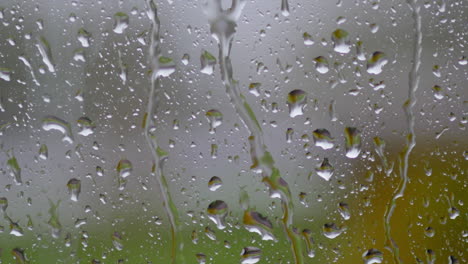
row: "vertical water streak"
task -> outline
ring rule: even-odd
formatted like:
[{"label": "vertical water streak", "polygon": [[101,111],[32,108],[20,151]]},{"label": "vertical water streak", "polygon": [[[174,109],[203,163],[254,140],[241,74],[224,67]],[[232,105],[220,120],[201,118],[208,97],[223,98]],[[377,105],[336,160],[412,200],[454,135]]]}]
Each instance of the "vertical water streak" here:
[{"label": "vertical water streak", "polygon": [[157,12],[157,7],[153,0],[146,0],[147,12],[152,24],[150,46],[149,51],[149,55],[151,62],[151,83],[147,108],[144,122],[145,136],[151,151],[153,158],[153,170],[158,184],[160,188],[166,214],[170,221],[171,239],[171,264],[180,264],[185,263],[183,255],[178,253],[183,247],[183,242],[181,238],[179,216],[178,211],[172,199],[167,183],[166,179],[163,173],[163,165],[169,154],[159,147],[158,142],[154,133],[155,128],[154,113],[158,104],[160,101],[159,72],[161,68],[160,63],[161,52],[159,31],[160,29],[160,23]]},{"label": "vertical water streak", "polygon": [[218,43],[219,53],[219,62],[221,74],[221,78],[231,102],[245,127],[250,133],[249,140],[252,163],[251,169],[256,172],[261,173],[264,182],[269,186],[271,193],[271,197],[281,198],[283,213],[282,223],[286,234],[291,243],[292,253],[296,264],[303,263],[303,253],[301,249],[300,238],[292,226],[293,212],[293,204],[290,190],[286,182],[281,176],[279,170],[275,167],[273,158],[265,146],[262,129],[256,118],[254,113],[247,101],[240,91],[238,83],[233,77],[233,71],[230,56],[233,38],[237,28],[237,22],[246,3],[246,0],[233,0],[230,8],[223,10],[221,4],[221,0],[209,0],[205,9],[210,24],[210,28],[212,36]]},{"label": "vertical water streak", "polygon": [[385,227],[386,243],[390,245],[393,256],[396,263],[402,263],[399,252],[398,246],[391,236],[391,218],[396,207],[396,200],[404,196],[404,194],[408,180],[409,157],[416,144],[416,137],[414,127],[414,116],[413,109],[416,103],[417,99],[415,94],[419,86],[420,76],[419,72],[421,63],[422,43],[422,35],[421,24],[420,7],[416,5],[417,0],[406,0],[412,13],[412,18],[414,22],[415,31],[414,35],[415,39],[413,43],[413,49],[412,68],[409,74],[408,98],[403,105],[407,118],[408,130],[406,140],[406,144],[400,155],[400,173],[401,179],[399,185],[394,194],[389,205],[387,206],[384,218],[385,222]]}]

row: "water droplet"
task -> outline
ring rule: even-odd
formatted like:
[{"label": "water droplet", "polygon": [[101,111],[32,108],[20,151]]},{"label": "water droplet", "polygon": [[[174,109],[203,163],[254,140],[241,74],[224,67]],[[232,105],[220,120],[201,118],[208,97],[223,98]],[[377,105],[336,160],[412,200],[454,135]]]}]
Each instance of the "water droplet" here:
[{"label": "water droplet", "polygon": [[49,72],[55,72],[55,67],[52,56],[51,48],[49,42],[42,36],[38,38],[38,42],[36,46],[42,58],[43,63],[46,64],[47,68],[48,68]]},{"label": "water droplet", "polygon": [[358,60],[362,61],[366,60],[366,54],[364,50],[364,46],[362,41],[357,41],[356,46],[356,51]]},{"label": "water droplet", "polygon": [[444,96],[442,92],[442,88],[438,85],[434,85],[432,89],[433,90],[434,98],[438,100],[444,99],[443,98]]},{"label": "water droplet", "polygon": [[306,242],[306,244],[307,254],[309,258],[314,258],[315,256],[315,251],[312,247],[313,242],[312,233],[309,229],[305,229],[302,231],[302,235]]},{"label": "water droplet", "polygon": [[244,227],[250,232],[256,233],[260,235],[262,238],[262,240],[271,240],[276,241],[276,239],[272,232],[273,232],[273,225],[268,219],[257,212],[249,210],[245,210],[244,212],[243,221]]},{"label": "water droplet", "polygon": [[131,173],[133,169],[132,164],[129,160],[123,159],[119,161],[119,162],[116,169],[119,174],[120,178],[125,178],[131,175]]},{"label": "water droplet", "polygon": [[451,209],[450,207],[448,211],[449,213],[449,218],[453,220],[454,219],[455,219],[460,215],[460,211],[455,207],[451,207]]},{"label": "water droplet", "polygon": [[305,106],[307,101],[307,97],[305,92],[301,90],[297,89],[292,91],[288,94],[287,102],[289,109],[289,116],[293,118],[300,115],[303,115],[303,110]]},{"label": "water droplet", "polygon": [[205,227],[205,235],[211,240],[215,241],[217,239],[216,236],[216,235],[212,229],[208,227]]},{"label": "water droplet", "polygon": [[309,33],[305,32],[303,34],[304,44],[308,46],[313,45],[314,43],[312,36]]},{"label": "water droplet", "polygon": [[219,200],[217,200],[211,203],[210,203],[207,209],[208,216],[217,226],[217,228],[222,230],[226,227],[224,222],[228,212],[228,208],[227,204],[223,201]]},{"label": "water droplet", "polygon": [[215,191],[219,189],[222,185],[222,181],[219,177],[215,176],[214,176],[209,180],[208,185],[210,191]]},{"label": "water droplet", "polygon": [[345,145],[346,153],[346,157],[350,158],[354,158],[358,157],[361,151],[361,133],[357,128],[351,127],[346,127],[345,130],[346,147]]},{"label": "water droplet", "polygon": [[182,58],[181,62],[185,65],[189,65],[188,64],[190,60],[190,58],[189,54],[185,53]]},{"label": "water droplet", "polygon": [[424,232],[427,237],[433,237],[435,234],[435,230],[430,226],[428,226],[425,230]]},{"label": "water droplet", "polygon": [[323,227],[323,232],[324,236],[330,239],[334,239],[335,238],[342,234],[346,229],[346,228],[342,226],[338,226],[334,223],[326,223]]},{"label": "water droplet", "polygon": [[259,248],[253,247],[244,247],[241,253],[241,264],[254,264],[260,261],[261,257],[261,251]]},{"label": "water droplet", "polygon": [[11,253],[15,259],[17,264],[25,264],[29,263],[28,259],[26,257],[23,249],[18,248],[14,248],[11,252]]},{"label": "water droplet", "polygon": [[382,71],[382,67],[388,63],[388,61],[385,54],[383,52],[377,51],[373,53],[373,54],[369,59],[367,62],[367,72],[370,74],[374,74],[376,75],[381,73]]},{"label": "water droplet", "polygon": [[327,181],[329,181],[332,176],[334,172],[334,170],[333,166],[329,163],[328,158],[324,158],[320,166],[316,168],[316,171],[319,176]]},{"label": "water droplet", "polygon": [[47,145],[43,144],[41,144],[39,151],[39,158],[44,159],[42,160],[47,160],[48,156],[48,149]]},{"label": "water droplet", "polygon": [[198,235],[196,231],[194,230],[193,230],[191,235],[191,239],[193,244],[197,244],[198,242]]},{"label": "water droplet", "polygon": [[349,220],[351,216],[349,211],[349,207],[347,203],[341,202],[339,204],[339,211],[341,216],[342,216],[344,220]]},{"label": "water droplet", "polygon": [[210,75],[213,74],[214,70],[214,66],[216,65],[216,59],[212,54],[205,50],[202,50],[202,53],[200,58],[201,62],[201,71],[202,73]]},{"label": "water droplet", "polygon": [[122,12],[117,12],[114,16],[114,24],[113,31],[118,34],[122,34],[128,26],[129,24],[129,16],[126,14]]},{"label": "water droplet", "polygon": [[71,200],[76,202],[78,201],[81,190],[81,181],[75,178],[73,178],[68,181],[67,185]]},{"label": "water droplet", "polygon": [[326,129],[317,129],[312,132],[315,145],[316,146],[320,147],[325,150],[333,148],[334,144],[333,139],[331,136],[330,132]]},{"label": "water droplet", "polygon": [[333,32],[331,37],[334,45],[334,50],[339,53],[343,53],[344,54],[349,53],[350,49],[350,44],[349,33],[346,31],[342,29],[338,29]]},{"label": "water droplet", "polygon": [[17,222],[14,222],[10,219],[8,217],[8,220],[10,220],[10,234],[17,237],[20,237],[24,235],[24,233],[23,229],[19,226]]},{"label": "water droplet", "polygon": [[167,77],[171,75],[171,74],[175,72],[175,64],[173,60],[171,58],[163,56],[159,56],[158,63],[159,61],[159,67],[157,71],[155,76],[153,78],[161,76],[162,77]]},{"label": "water droplet", "polygon": [[84,29],[85,28],[80,28],[78,31],[77,38],[80,43],[81,43],[82,47],[89,47],[90,43],[91,34]]},{"label": "water droplet", "polygon": [[321,56],[319,56],[314,59],[315,63],[316,61],[315,67],[318,72],[322,74],[324,74],[328,72],[329,70],[329,65],[328,61],[325,57]]},{"label": "water droplet", "polygon": [[112,242],[116,250],[117,249],[119,251],[123,250],[123,242],[122,237],[119,232],[114,232],[112,236]]},{"label": "water droplet", "polygon": [[250,83],[249,88],[249,92],[253,95],[257,97],[260,96],[259,87],[260,89],[261,83]]},{"label": "water droplet", "polygon": [[64,136],[61,140],[72,144],[73,142],[73,137],[70,124],[67,122],[57,117],[53,116],[48,116],[43,119],[42,124],[42,128],[46,131],[53,130],[57,130],[61,132]]},{"label": "water droplet", "polygon": [[60,201],[58,201],[55,205],[50,199],[49,201],[50,206],[49,211],[50,217],[48,223],[51,228],[51,233],[53,238],[57,238],[60,236],[61,230],[61,225],[59,221],[58,214],[57,209],[58,211],[58,206],[60,205]]},{"label": "water droplet", "polygon": [[206,116],[209,122],[210,126],[209,132],[212,134],[216,132],[216,128],[221,125],[223,120],[223,116],[222,113],[217,110],[213,109],[210,110],[206,112]]},{"label": "water droplet", "polygon": [[5,81],[10,81],[11,79],[11,70],[7,68],[1,68],[0,66],[0,79],[4,80]]},{"label": "water droplet", "polygon": [[288,128],[286,132],[286,139],[287,143],[291,143],[292,142],[292,138],[294,133],[294,130],[292,128]]},{"label": "water droplet", "polygon": [[289,16],[289,5],[288,0],[281,0],[281,11],[282,15],[286,17]]},{"label": "water droplet", "polygon": [[201,253],[197,253],[199,254],[196,254],[196,258],[198,263],[201,264],[205,264],[206,262],[206,255]]},{"label": "water droplet", "polygon": [[378,263],[382,263],[383,259],[383,253],[376,249],[370,248],[372,249],[370,249],[363,253],[363,260],[365,264],[371,264]]},{"label": "water droplet", "polygon": [[16,157],[12,156],[7,162],[7,164],[11,171],[14,178],[14,180],[17,185],[21,185],[22,184],[21,169],[16,158]]},{"label": "water droplet", "polygon": [[461,56],[458,62],[460,66],[461,65],[464,66],[468,64],[468,60],[467,60],[466,56],[462,56],[462,58]]},{"label": "water droplet", "polygon": [[8,206],[8,201],[6,197],[0,197],[0,209],[4,212],[5,212]]},{"label": "water droplet", "polygon": [[94,130],[96,127],[92,121],[87,117],[81,117],[77,120],[78,126],[81,130],[77,133],[83,136],[87,136],[94,133]]},{"label": "water droplet", "polygon": [[435,76],[440,78],[441,76],[440,68],[439,65],[434,65],[432,69],[432,71],[434,75]]}]

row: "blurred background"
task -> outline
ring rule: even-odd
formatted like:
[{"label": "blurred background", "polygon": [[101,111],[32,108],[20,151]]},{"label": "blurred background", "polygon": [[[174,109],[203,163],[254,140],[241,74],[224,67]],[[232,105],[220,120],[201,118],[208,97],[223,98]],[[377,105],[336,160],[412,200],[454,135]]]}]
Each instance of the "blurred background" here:
[{"label": "blurred background", "polygon": [[[283,212],[280,198],[270,198],[269,189],[260,175],[251,170],[250,133],[229,97],[221,78],[218,42],[210,32],[209,14],[204,1],[156,0],[160,28],[160,55],[170,59],[174,73],[159,78],[160,97],[151,116],[159,146],[169,153],[164,168],[168,192],[176,207],[173,211],[180,219],[176,252],[180,257],[178,262],[171,261],[172,241],[170,223],[156,174],[151,172],[154,162],[144,129],[152,72],[150,51],[152,25],[146,1],[37,0],[33,1],[1,0],[0,6],[0,211],[0,263],[301,263],[293,255],[290,242],[282,225]],[[467,2],[463,0],[416,1],[422,27],[420,82],[415,94],[417,101],[413,108],[416,145],[409,157],[408,181],[402,197],[395,199],[403,177],[401,153],[405,150],[408,122],[403,106],[411,89],[408,78],[413,64],[416,31],[412,10],[406,1],[346,1],[260,0],[243,2],[230,53],[233,77],[260,126],[265,144],[291,193],[293,219],[292,227],[298,235],[304,263],[396,263],[388,238],[398,245],[401,263],[466,263],[468,235],[467,192],[468,147],[466,127],[467,119]],[[250,211],[257,230],[268,231],[273,239],[249,231],[242,204],[247,198]],[[210,218],[209,204],[218,200],[228,207],[217,212],[226,227],[221,229]],[[396,201],[394,214],[386,221],[392,201]],[[231,0],[219,1],[223,9],[231,7]]]}]

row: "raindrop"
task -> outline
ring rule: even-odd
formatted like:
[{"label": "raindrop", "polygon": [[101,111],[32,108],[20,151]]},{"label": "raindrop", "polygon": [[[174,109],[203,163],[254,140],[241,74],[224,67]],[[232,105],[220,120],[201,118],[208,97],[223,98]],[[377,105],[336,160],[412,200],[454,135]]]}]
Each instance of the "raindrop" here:
[{"label": "raindrop", "polygon": [[196,254],[196,258],[198,263],[201,264],[205,264],[206,262],[206,255],[201,253],[197,253],[199,254]]},{"label": "raindrop", "polygon": [[0,67],[0,79],[1,79],[5,81],[10,81],[11,79],[11,70],[7,68],[4,68]]},{"label": "raindrop", "polygon": [[212,54],[205,50],[202,50],[202,53],[200,57],[201,63],[201,71],[202,73],[210,75],[213,74],[214,70],[214,66],[216,65],[216,59]]},{"label": "raindrop", "polygon": [[214,232],[211,228],[207,227],[205,229],[205,234],[209,239],[214,241],[216,240],[216,236]]},{"label": "raindrop", "polygon": [[314,43],[314,42],[311,35],[309,33],[305,32],[303,34],[304,44],[308,46],[313,45]]},{"label": "raindrop", "polygon": [[77,133],[83,136],[87,136],[94,133],[94,130],[96,127],[92,121],[87,117],[81,117],[77,120],[78,126],[81,130]]},{"label": "raindrop", "polygon": [[317,173],[319,176],[327,181],[329,181],[332,176],[334,172],[334,170],[333,166],[329,163],[328,158],[324,158],[320,166],[315,169]]},{"label": "raindrop", "polygon": [[8,201],[6,197],[0,197],[0,209],[4,212],[5,212],[8,206]]},{"label": "raindrop", "polygon": [[342,234],[346,229],[346,228],[342,226],[338,226],[334,223],[326,223],[323,227],[323,232],[324,236],[330,239],[334,239],[335,238]]},{"label": "raindrop", "polygon": [[289,16],[289,5],[288,0],[281,0],[281,11],[282,15],[286,17]]},{"label": "raindrop", "polygon": [[123,248],[123,244],[122,237],[119,232],[114,232],[112,235],[112,242],[116,250],[121,251]]},{"label": "raindrop", "polygon": [[22,184],[21,169],[15,156],[12,156],[7,162],[7,164],[11,171],[13,176],[14,176],[14,180],[17,185],[21,185]]},{"label": "raindrop", "polygon": [[297,89],[292,91],[288,94],[287,102],[289,109],[289,116],[293,118],[300,115],[303,115],[303,110],[306,104],[307,98],[306,93],[301,90]]},{"label": "raindrop", "polygon": [[333,148],[334,145],[333,140],[330,133],[327,129],[317,129],[312,132],[315,145],[316,146],[320,147],[325,150]]},{"label": "raindrop", "polygon": [[25,264],[29,263],[29,262],[25,255],[24,250],[23,250],[19,248],[14,248],[11,252],[11,253],[15,259],[17,264]]},{"label": "raindrop", "polygon": [[243,223],[245,228],[250,232],[256,233],[260,235],[262,238],[262,240],[271,240],[276,241],[276,237],[272,234],[273,230],[273,225],[268,219],[257,212],[249,210],[245,210],[243,218]]},{"label": "raindrop", "polygon": [[339,53],[343,53],[344,54],[349,53],[350,49],[350,41],[348,32],[342,29],[338,29],[333,32],[331,37],[334,45],[334,50]]},{"label": "raindrop", "polygon": [[133,169],[132,164],[129,160],[123,159],[119,161],[119,162],[116,169],[119,174],[120,178],[125,178],[131,175],[131,173]]},{"label": "raindrop", "polygon": [[91,34],[84,29],[85,28],[80,28],[78,32],[77,37],[78,41],[81,43],[82,47],[89,47],[90,44]]},{"label": "raindrop", "polygon": [[51,228],[52,237],[54,238],[58,238],[60,236],[61,230],[61,225],[59,221],[58,214],[57,210],[60,203],[60,201],[58,201],[55,205],[50,199],[49,201],[50,206],[49,211],[50,217],[48,223]]},{"label": "raindrop", "polygon": [[222,113],[217,110],[213,109],[210,110],[206,112],[206,116],[209,122],[210,126],[209,130],[210,134],[212,134],[216,132],[216,128],[221,125],[223,120],[223,116]]},{"label": "raindrop", "polygon": [[346,147],[346,157],[350,158],[354,158],[358,157],[361,151],[361,133],[357,128],[351,127],[346,127],[345,130],[345,134],[346,144],[345,149]]},{"label": "raindrop", "polygon": [[46,131],[53,130],[57,130],[61,132],[64,136],[61,141],[65,141],[71,144],[73,143],[73,137],[70,125],[69,123],[57,117],[53,116],[48,116],[43,119],[42,124],[42,128]]},{"label": "raindrop", "polygon": [[225,219],[227,215],[228,211],[228,207],[226,203],[225,202],[220,200],[217,200],[211,203],[210,203],[207,209],[208,217],[216,224],[218,229],[222,230],[226,227],[225,223]]},{"label": "raindrop", "polygon": [[126,14],[122,12],[117,12],[114,16],[114,24],[113,31],[118,34],[122,34],[129,24],[129,16]]},{"label": "raindrop", "polygon": [[434,85],[432,88],[434,96],[435,99],[439,100],[443,99],[444,96],[442,92],[442,88],[438,85]]},{"label": "raindrop", "polygon": [[47,160],[48,156],[48,149],[47,145],[43,144],[41,144],[39,151],[39,158],[44,159],[42,160]]},{"label": "raindrop", "polygon": [[49,72],[55,72],[55,66],[52,58],[52,54],[50,45],[48,41],[42,36],[38,38],[38,42],[36,46],[42,58],[43,63],[46,64],[47,68],[48,68]]},{"label": "raindrop", "polygon": [[75,178],[73,178],[68,181],[67,185],[71,200],[76,202],[78,201],[81,190],[81,181]]},{"label": "raindrop", "polygon": [[321,56],[319,56],[314,59],[315,63],[316,61],[315,67],[318,72],[322,74],[324,74],[328,72],[329,70],[329,65],[328,61],[325,57]]},{"label": "raindrop", "polygon": [[159,64],[159,67],[157,72],[156,73],[155,77],[159,77],[159,76],[163,77],[167,77],[171,75],[171,74],[175,72],[175,65],[174,61],[170,58],[168,57],[160,56],[158,60]]},{"label": "raindrop", "polygon": [[383,253],[376,249],[371,248],[365,252],[364,251],[363,257],[362,255],[365,264],[371,264],[378,263],[382,263],[383,259]]},{"label": "raindrop", "polygon": [[215,191],[219,189],[222,185],[222,181],[219,177],[215,176],[214,176],[209,180],[208,185],[210,191]]},{"label": "raindrop", "polygon": [[189,61],[190,61],[190,57],[189,54],[185,53],[182,58],[181,61],[184,65],[188,65]]},{"label": "raindrop", "polygon": [[374,52],[367,62],[367,71],[369,74],[373,74],[376,75],[381,73],[382,71],[382,67],[388,63],[388,61],[385,54],[383,52],[377,51],[375,52]]},{"label": "raindrop", "polygon": [[260,96],[259,87],[260,89],[261,83],[250,83],[249,88],[249,92],[253,95],[257,97]]},{"label": "raindrop", "polygon": [[259,248],[253,247],[244,247],[241,253],[241,264],[254,264],[260,261],[261,257],[261,251]]},{"label": "raindrop", "polygon": [[435,230],[430,226],[428,226],[425,230],[424,232],[427,237],[433,237],[435,234]]},{"label": "raindrop", "polygon": [[340,202],[338,206],[339,206],[339,212],[341,216],[342,216],[344,220],[349,220],[351,216],[349,211],[349,207],[347,203],[341,202]]}]

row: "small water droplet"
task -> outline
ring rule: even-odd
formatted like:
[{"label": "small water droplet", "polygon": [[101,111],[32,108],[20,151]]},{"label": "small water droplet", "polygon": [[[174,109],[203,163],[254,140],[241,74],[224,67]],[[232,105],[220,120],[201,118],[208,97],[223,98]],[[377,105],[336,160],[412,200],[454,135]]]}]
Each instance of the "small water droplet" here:
[{"label": "small water droplet", "polygon": [[7,164],[10,169],[16,185],[22,185],[21,168],[15,156],[12,156],[7,162]]},{"label": "small water droplet", "polygon": [[171,74],[175,72],[175,65],[174,61],[170,58],[168,57],[160,56],[158,60],[159,66],[158,70],[154,76],[153,78],[161,76],[162,77],[167,77],[171,75]]},{"label": "small water droplet", "polygon": [[313,45],[314,43],[312,36],[309,33],[305,32],[303,34],[304,44],[308,46]]},{"label": "small water droplet", "polygon": [[43,144],[41,144],[39,151],[39,158],[44,159],[42,160],[47,160],[48,156],[48,149],[47,145]]},{"label": "small water droplet", "polygon": [[90,44],[91,34],[84,29],[85,28],[80,28],[78,31],[77,38],[80,43],[81,43],[82,47],[89,47]]},{"label": "small water droplet", "polygon": [[119,161],[119,162],[116,169],[119,174],[120,178],[125,178],[131,175],[133,169],[132,164],[129,160],[123,159]]},{"label": "small water droplet", "polygon": [[260,96],[259,87],[260,89],[261,83],[250,83],[249,88],[249,92],[253,95],[257,97]]},{"label": "small water droplet", "polygon": [[319,176],[327,181],[329,181],[332,176],[334,172],[334,170],[333,166],[329,163],[328,158],[324,158],[320,166],[316,168],[316,171]]},{"label": "small water droplet", "polygon": [[221,125],[223,120],[223,116],[222,113],[215,109],[212,109],[206,112],[206,116],[209,122],[210,126],[209,132],[212,134],[216,132],[216,128],[220,126]]},{"label": "small water droplet", "polygon": [[347,203],[341,202],[339,204],[339,211],[341,216],[342,216],[344,220],[349,220],[351,216],[349,211],[349,207]]},{"label": "small water droplet", "polygon": [[4,212],[5,212],[8,206],[8,201],[6,197],[0,197],[0,209]]},{"label": "small water droplet", "polygon": [[281,0],[281,11],[282,15],[286,17],[289,16],[289,5],[288,0]]},{"label": "small water droplet", "polygon": [[11,79],[11,70],[7,68],[1,68],[0,66],[0,79],[4,80],[5,81],[10,81]]},{"label": "small water droplet", "polygon": [[200,58],[201,62],[201,71],[202,73],[210,75],[213,74],[214,70],[214,66],[216,65],[216,59],[212,54],[205,50],[202,50],[202,53]]},{"label": "small water droplet", "polygon": [[318,72],[322,74],[324,74],[328,72],[329,70],[329,65],[328,61],[325,57],[321,56],[319,56],[314,59],[315,63],[316,61],[315,67]]},{"label": "small water droplet", "polygon": [[217,237],[216,239],[216,235],[213,230],[209,227],[205,227],[205,235],[211,240],[216,241]]},{"label": "small water droplet", "polygon": [[346,228],[342,226],[338,226],[334,223],[325,223],[323,227],[323,232],[324,236],[330,239],[333,239],[337,237],[343,233],[346,229]]},{"label": "small water droplet", "polygon": [[430,226],[428,226],[425,230],[424,232],[427,237],[433,237],[435,234],[435,230]]},{"label": "small water droplet", "polygon": [[123,242],[121,234],[118,232],[114,232],[112,235],[112,242],[116,250],[117,249],[119,251],[123,250]]},{"label": "small water droplet", "polygon": [[442,92],[442,88],[438,85],[434,85],[432,88],[434,96],[435,99],[440,100],[444,98],[444,96]]},{"label": "small water droplet", "polygon": [[185,65],[189,65],[188,64],[190,60],[190,58],[189,54],[185,53],[182,58],[181,62]]}]

